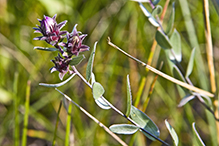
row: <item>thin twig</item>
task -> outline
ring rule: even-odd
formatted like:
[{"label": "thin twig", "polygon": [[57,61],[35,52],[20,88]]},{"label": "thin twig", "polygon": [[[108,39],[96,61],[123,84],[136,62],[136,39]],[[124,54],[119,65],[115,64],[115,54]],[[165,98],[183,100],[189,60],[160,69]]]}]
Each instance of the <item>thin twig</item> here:
[{"label": "thin twig", "polygon": [[141,64],[146,68],[155,73],[170,81],[179,85],[195,92],[206,95],[210,97],[214,97],[214,94],[213,94],[209,92],[198,88],[193,86],[181,81],[174,78],[156,69],[134,57],[124,51],[111,42],[109,36],[108,38],[108,43],[109,45],[123,53],[125,55]]},{"label": "thin twig", "polygon": [[118,136],[111,131],[102,123],[93,116],[83,108],[71,99],[70,97],[63,93],[59,90],[56,88],[54,89],[56,90],[64,96],[65,98],[71,102],[76,106],[85,114],[95,122],[101,127],[115,139],[122,145],[124,146],[128,146],[125,142],[121,140]]}]

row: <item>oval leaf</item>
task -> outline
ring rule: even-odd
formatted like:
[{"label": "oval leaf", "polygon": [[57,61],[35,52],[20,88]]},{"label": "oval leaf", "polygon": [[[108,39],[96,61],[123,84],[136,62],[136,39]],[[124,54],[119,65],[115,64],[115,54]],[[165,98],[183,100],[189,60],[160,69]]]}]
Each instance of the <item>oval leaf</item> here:
[{"label": "oval leaf", "polygon": [[191,53],[190,59],[188,64],[186,73],[185,77],[187,78],[192,72],[194,63],[195,55],[195,48],[194,48]]},{"label": "oval leaf", "polygon": [[60,83],[54,84],[40,83],[39,84],[39,85],[47,87],[53,87],[54,88],[59,87],[65,84],[73,78],[76,74],[77,73],[73,73],[69,78],[64,81]]},{"label": "oval leaf", "polygon": [[58,49],[57,48],[53,48],[43,47],[36,46],[35,48],[34,46],[34,49],[46,51],[58,51]]},{"label": "oval leaf", "polygon": [[101,98],[96,99],[95,101],[98,106],[103,109],[110,109],[111,108],[102,98],[105,98],[103,97]]},{"label": "oval leaf", "polygon": [[78,56],[77,56],[73,58],[72,59],[69,64],[72,66],[78,65],[85,57],[84,55],[80,55]]},{"label": "oval leaf", "polygon": [[141,2],[151,2],[148,0],[132,0],[130,1]]},{"label": "oval leaf", "polygon": [[182,107],[183,106],[191,100],[195,98],[195,96],[193,95],[188,95],[186,96],[182,99],[178,105],[178,107]]},{"label": "oval leaf", "polygon": [[169,18],[166,30],[166,34],[169,35],[170,34],[173,27],[175,16],[175,2],[173,2],[172,7],[172,11]]},{"label": "oval leaf", "polygon": [[109,127],[109,129],[113,132],[117,134],[124,134],[128,135],[129,134],[133,134],[139,130],[139,127],[135,126],[136,125],[126,124],[115,124]]},{"label": "oval leaf", "polygon": [[159,44],[161,48],[166,49],[171,49],[172,47],[170,42],[167,36],[161,32],[160,28],[159,30],[156,31],[156,33],[155,38],[158,44],[158,46]]},{"label": "oval leaf", "polygon": [[132,100],[131,89],[130,84],[129,75],[127,75],[127,105],[126,116],[129,117],[131,110]]},{"label": "oval leaf", "polygon": [[193,122],[192,127],[193,127],[193,131],[194,131],[196,135],[197,141],[199,145],[199,146],[203,145],[201,146],[205,146],[205,145],[200,136],[195,127],[195,122]]},{"label": "oval leaf", "polygon": [[[144,113],[138,109],[133,106],[131,106],[131,113],[130,115],[133,120],[142,128],[149,132],[156,137],[159,137],[160,133],[158,128],[150,118]],[[142,131],[146,137],[147,137],[152,140],[154,140],[156,139],[146,133]]]},{"label": "oval leaf", "polygon": [[93,65],[95,54],[97,42],[95,42],[93,49],[89,58],[86,70],[86,78],[88,82],[90,79],[93,68]]},{"label": "oval leaf", "polygon": [[182,58],[181,45],[181,39],[179,34],[177,30],[175,28],[174,31],[170,39],[170,40],[172,47],[174,55],[170,52],[169,56],[170,60],[175,60],[175,59],[179,62],[181,62]]},{"label": "oval leaf", "polygon": [[101,97],[104,93],[105,91],[101,84],[97,82],[94,82],[92,88],[92,93],[95,100],[96,100]]},{"label": "oval leaf", "polygon": [[165,120],[165,124],[174,142],[175,146],[178,146],[179,140],[177,135],[175,131],[171,125],[169,124],[167,120]]}]

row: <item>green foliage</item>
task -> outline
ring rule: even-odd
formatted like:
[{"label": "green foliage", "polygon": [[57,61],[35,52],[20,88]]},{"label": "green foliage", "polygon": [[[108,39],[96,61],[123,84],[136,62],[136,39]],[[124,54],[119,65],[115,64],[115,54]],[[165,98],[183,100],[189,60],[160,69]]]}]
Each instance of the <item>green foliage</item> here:
[{"label": "green foliage", "polygon": [[136,125],[126,124],[115,124],[109,127],[109,129],[113,132],[119,134],[125,134],[130,135],[128,134],[133,134],[139,130],[139,127],[135,126]]},{"label": "green foliage", "polygon": [[169,39],[162,31],[162,29],[161,31],[160,29],[156,31],[156,36],[155,37],[157,42],[161,48],[166,49],[171,49],[172,47],[172,46]]},{"label": "green foliage", "polygon": [[129,117],[131,111],[132,101],[131,87],[130,84],[129,75],[127,75],[127,105],[126,116]]},{"label": "green foliage", "polygon": [[92,73],[93,67],[93,65],[95,54],[97,42],[95,42],[93,49],[91,52],[90,58],[89,58],[86,70],[86,78],[89,82]]},{"label": "green foliage", "polygon": [[165,120],[165,124],[174,142],[174,145],[177,146],[178,146],[179,142],[178,136],[177,135],[175,131],[171,125],[169,124],[167,120]]},{"label": "green foliage", "polygon": [[[131,113],[130,115],[133,120],[142,128],[154,135],[154,136],[159,137],[160,133],[158,128],[150,118],[144,113],[135,107],[133,105],[131,108]],[[156,140],[148,134],[143,131],[142,131],[149,139],[154,140]]]},{"label": "green foliage", "polygon": [[85,57],[84,55],[78,55],[80,56],[73,57],[69,64],[73,66],[80,64],[81,62]]},{"label": "green foliage", "polygon": [[92,90],[93,98],[96,100],[100,98],[101,96],[102,98],[102,94],[103,95],[105,91],[101,84],[97,82],[94,82],[92,86]]}]

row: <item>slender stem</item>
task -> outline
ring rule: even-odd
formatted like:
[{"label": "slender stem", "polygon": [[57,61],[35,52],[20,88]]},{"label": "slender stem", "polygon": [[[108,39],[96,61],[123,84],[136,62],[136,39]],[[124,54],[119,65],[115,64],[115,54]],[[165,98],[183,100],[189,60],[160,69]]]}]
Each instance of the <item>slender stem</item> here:
[{"label": "slender stem", "polygon": [[111,131],[102,123],[89,113],[83,108],[71,99],[70,97],[63,93],[59,90],[56,88],[54,89],[56,90],[64,96],[65,98],[71,102],[76,106],[85,114],[95,122],[101,127],[114,138],[122,145],[124,146],[128,146],[125,142],[121,140],[118,136]]},{"label": "slender stem", "polygon": [[[114,106],[107,100],[102,96],[99,98],[103,98],[101,99],[108,104],[112,109],[125,118],[132,123],[138,127],[143,131],[152,137],[164,144],[168,146],[169,146],[169,144],[163,141],[159,138],[155,136],[143,128],[140,127],[140,125],[139,125],[129,117],[128,117],[124,114],[118,109]],[[74,72],[90,87],[92,90],[92,85],[79,73],[75,67],[73,67]]]},{"label": "slender stem", "polygon": [[62,105],[62,101],[60,101],[59,108],[58,109],[56,121],[56,125],[55,129],[54,134],[52,145],[53,146],[55,146],[56,140],[56,135],[58,127],[59,120],[59,116],[61,109]]},{"label": "slender stem", "polygon": [[213,94],[209,92],[198,88],[193,86],[181,81],[174,78],[150,66],[136,58],[127,53],[118,47],[114,44],[110,42],[110,38],[108,38],[108,43],[109,45],[123,53],[125,55],[141,64],[146,68],[155,73],[170,81],[179,85],[188,89],[196,92],[202,94],[206,95],[210,97],[214,97],[214,94]]},{"label": "slender stem", "polygon": [[210,76],[211,86],[211,90],[214,94],[216,91],[215,74],[213,58],[213,48],[212,43],[211,32],[209,16],[209,4],[208,0],[203,0],[204,4],[204,8],[205,28],[205,33],[207,46],[206,47],[207,58],[209,70]]},{"label": "slender stem", "polygon": [[25,108],[24,123],[22,138],[22,146],[26,146],[27,140],[27,129],[28,123],[29,109],[30,95],[31,82],[32,81],[28,80],[26,90],[26,95]]}]

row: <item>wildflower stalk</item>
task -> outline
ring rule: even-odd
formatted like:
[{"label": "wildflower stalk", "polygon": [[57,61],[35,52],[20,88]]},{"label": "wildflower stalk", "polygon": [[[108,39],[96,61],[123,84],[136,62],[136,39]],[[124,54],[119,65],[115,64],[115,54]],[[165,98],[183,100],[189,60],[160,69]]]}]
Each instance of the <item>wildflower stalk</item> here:
[{"label": "wildflower stalk", "polygon": [[[165,145],[169,146],[170,145],[159,138],[155,136],[146,130],[140,127],[141,126],[139,125],[129,117],[128,117],[124,114],[118,109],[114,106],[107,100],[102,96],[99,98],[103,98],[101,99],[108,104],[112,109],[125,118],[133,124],[137,126],[138,128],[139,126],[141,130],[142,131],[143,131],[152,137]],[[79,73],[75,67],[73,67],[74,72],[78,75],[81,80],[82,78],[82,81],[86,84],[92,89],[92,85]]]},{"label": "wildflower stalk", "polygon": [[128,57],[136,61],[141,64],[146,68],[155,73],[170,81],[179,85],[195,92],[206,95],[210,97],[214,97],[214,94],[213,94],[209,92],[198,88],[193,86],[181,81],[174,78],[158,70],[143,62],[127,53],[118,47],[110,41],[110,38],[108,38],[108,44],[114,48],[121,52]]}]

